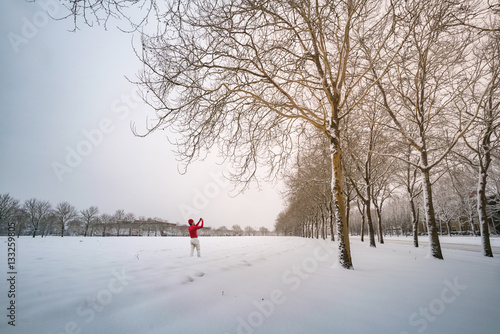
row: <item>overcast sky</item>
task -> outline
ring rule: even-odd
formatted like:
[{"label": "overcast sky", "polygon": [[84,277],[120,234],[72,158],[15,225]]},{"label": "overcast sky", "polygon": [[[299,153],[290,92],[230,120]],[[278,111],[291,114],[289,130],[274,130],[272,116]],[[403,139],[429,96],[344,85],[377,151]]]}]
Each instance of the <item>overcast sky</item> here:
[{"label": "overcast sky", "polygon": [[[77,33],[68,32],[73,28],[71,19],[59,22],[48,18],[46,10],[62,15],[64,10],[56,0],[40,0],[35,4],[20,0],[1,0],[0,5],[0,29],[2,37],[0,47],[1,112],[0,127],[0,193],[8,193],[22,201],[33,197],[56,204],[65,200],[81,211],[93,205],[99,207],[101,213],[113,213],[120,208],[137,216],[158,217],[183,224],[187,218],[203,217],[208,226],[217,227],[234,225],[273,228],[276,217],[283,207],[277,188],[261,183],[263,190],[252,189],[234,198],[233,187],[220,176],[228,167],[216,165],[216,156],[192,165],[186,175],[180,175],[173,150],[162,131],[145,138],[134,137],[130,129],[130,123],[135,122],[142,129],[147,116],[152,117],[152,111],[135,97],[136,87],[127,81],[126,77],[134,78],[140,66],[131,47],[132,35],[120,32],[113,24],[107,28],[82,26]],[[39,4],[48,4],[45,10]]]}]

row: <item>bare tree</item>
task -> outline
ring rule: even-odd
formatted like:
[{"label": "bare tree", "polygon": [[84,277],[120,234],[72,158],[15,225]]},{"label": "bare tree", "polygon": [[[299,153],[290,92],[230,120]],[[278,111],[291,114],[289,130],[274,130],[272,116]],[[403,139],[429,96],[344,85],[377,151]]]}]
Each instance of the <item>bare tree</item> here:
[{"label": "bare tree", "polygon": [[372,188],[373,193],[372,196],[372,201],[375,208],[376,213],[377,217],[378,233],[378,240],[380,244],[384,244],[383,231],[383,214],[382,214],[384,206],[385,201],[391,197],[392,193],[396,190],[397,186],[391,181],[394,169],[393,168],[393,164],[388,164],[386,171],[376,179]]},{"label": "bare tree", "polygon": [[[439,230],[442,235],[443,231],[443,223],[445,224],[447,233],[450,237],[452,234],[452,229],[450,225],[452,220],[460,220],[460,217],[463,212],[464,205],[463,198],[463,193],[457,193],[454,171],[452,169],[448,169],[448,173],[435,185],[435,198],[436,216],[439,223]],[[465,191],[469,195],[470,192]],[[451,188],[449,184],[453,185]]]},{"label": "bare tree", "polygon": [[[133,223],[135,219],[135,215],[132,213],[127,213],[125,216],[125,221],[129,226],[129,236],[133,235],[132,234]],[[161,221],[160,219],[156,219],[157,221]],[[156,232],[155,235],[156,237]]]},{"label": "bare tree", "polygon": [[54,210],[51,210],[49,214],[40,222],[38,230],[39,230],[39,234],[42,238],[53,232],[54,227],[57,225],[57,218],[54,212]]},{"label": "bare tree", "polygon": [[116,210],[115,214],[111,217],[113,217],[113,225],[115,226],[116,230],[116,236],[120,236],[120,232],[122,228],[125,224],[126,220],[126,215],[124,210],[120,209],[118,210]]},{"label": "bare tree", "polygon": [[411,222],[414,247],[419,247],[418,237],[419,231],[418,232],[419,220],[418,198],[422,192],[422,185],[418,179],[418,170],[415,166],[419,162],[419,157],[412,153],[413,148],[411,144],[405,143],[402,150],[402,155],[405,161],[400,161],[399,164],[400,168],[397,169],[396,175],[396,183],[402,186],[405,190],[411,214]]},{"label": "bare tree", "polygon": [[[372,204],[377,210],[377,205],[381,203],[376,201],[374,194],[378,193],[384,186],[384,182],[380,182],[382,177],[385,179],[389,171],[390,159],[375,153],[381,150],[380,146],[387,146],[391,142],[387,140],[384,122],[384,116],[387,118],[386,114],[378,108],[376,102],[376,97],[373,93],[369,98],[365,99],[365,104],[360,108],[364,111],[359,115],[354,116],[357,120],[357,124],[350,124],[350,131],[345,133],[346,143],[344,151],[348,155],[349,167],[345,167],[345,173],[350,185],[356,190],[357,197],[363,202],[363,211],[365,215],[369,233],[370,247],[376,247],[374,227],[372,212]],[[380,224],[378,234],[379,242],[383,243],[383,239],[381,235],[382,229]]]},{"label": "bare tree", "polygon": [[[376,82],[382,94],[382,104],[393,120],[393,128],[400,133],[419,155],[419,163],[405,160],[420,170],[424,196],[426,220],[429,234],[431,255],[439,259],[443,258],[439,241],[432,195],[432,170],[437,167],[469,128],[473,119],[467,116],[461,98],[465,91],[477,80],[481,64],[470,60],[473,47],[472,40],[473,35],[463,26],[458,24],[457,15],[461,14],[460,3],[436,0],[403,2],[399,14],[405,18],[401,23],[411,33],[404,50],[398,54],[395,64],[387,74],[387,80]],[[373,66],[374,78],[378,78],[379,71]],[[400,159],[404,157],[391,154]]]},{"label": "bare tree", "polygon": [[287,205],[286,209],[279,213],[276,219],[275,224],[275,230],[277,234],[281,233],[286,236],[291,235],[297,235],[296,230],[298,227],[297,220],[293,216],[293,211],[292,207],[288,206]]},{"label": "bare tree", "polygon": [[366,210],[364,202],[361,198],[358,197],[356,200],[356,203],[359,214],[361,216],[360,231],[361,241],[364,242],[365,227],[366,217],[365,210]]},{"label": "bare tree", "polygon": [[99,222],[102,227],[102,235],[103,237],[106,236],[107,229],[108,229],[113,222],[113,216],[105,213],[102,213],[99,218]]},{"label": "bare tree", "polygon": [[255,233],[256,232],[254,228],[250,226],[246,226],[248,227],[245,227],[245,231],[248,236],[253,236]]},{"label": "bare tree", "polygon": [[228,228],[226,226],[222,226],[217,229],[217,231],[219,236],[224,236],[228,235]]},{"label": "bare tree", "polygon": [[480,1],[468,2],[462,5],[462,10],[467,12],[467,15],[460,17],[459,22],[464,25],[478,30],[482,32],[500,32],[500,3],[493,0],[478,0]]},{"label": "bare tree", "polygon": [[[318,239],[320,234],[323,239],[325,239],[329,228],[333,236],[334,231],[332,230],[333,220],[331,217],[333,211],[331,206],[332,198],[330,185],[331,177],[331,172],[329,168],[329,154],[328,144],[320,137],[313,137],[302,144],[304,150],[297,158],[292,168],[284,176],[285,188],[282,195],[288,200],[288,205],[295,207],[286,214],[292,217],[293,224],[298,225],[304,225],[305,229],[304,237],[312,237],[314,234]],[[350,198],[348,193],[345,198]]]},{"label": "bare tree", "polygon": [[411,233],[412,229],[412,223],[411,208],[407,204],[407,200],[405,194],[401,196],[395,193],[388,199],[384,212],[384,216],[385,230],[388,234],[392,236],[394,232],[398,235],[400,230],[403,235],[406,236]]},{"label": "bare tree", "polygon": [[[463,163],[463,154],[462,156],[462,160],[456,160],[453,164],[448,161],[454,161],[451,159],[447,159],[447,166],[446,173],[450,176],[447,178],[449,191],[454,190],[454,197],[456,197],[459,202],[459,208],[456,219],[458,221],[460,233],[467,233],[467,229],[472,229],[475,235],[475,226],[474,221],[477,217],[477,180],[474,174],[473,167],[467,163]],[[455,148],[455,155],[458,150],[459,149]]]},{"label": "bare tree", "polygon": [[92,206],[87,209],[79,211],[83,219],[84,229],[84,237],[86,237],[88,232],[89,227],[94,224],[98,221],[99,210],[96,206]]},{"label": "bare tree", "polygon": [[40,224],[42,224],[44,219],[47,219],[51,211],[51,204],[47,201],[43,201],[32,198],[33,199],[26,200],[23,205],[23,209],[26,211],[28,220],[32,228],[32,237],[34,238],[38,231]]},{"label": "bare tree", "polygon": [[15,210],[14,214],[13,219],[15,223],[16,234],[19,239],[20,236],[26,228],[26,225],[30,223],[29,222],[28,212],[25,210],[24,205]]},{"label": "bare tree", "polygon": [[10,230],[9,228],[11,224],[14,224],[15,222],[14,218],[17,210],[19,209],[19,200],[15,199],[11,195],[7,193],[8,194],[0,194],[0,235]]},{"label": "bare tree", "polygon": [[477,197],[477,211],[481,233],[481,237],[483,249],[483,254],[488,257],[493,257],[489,236],[487,205],[487,186],[488,174],[492,159],[492,153],[500,147],[500,100],[499,96],[500,90],[500,37],[492,35],[488,40],[481,51],[479,57],[485,58],[488,63],[487,71],[483,77],[486,83],[475,86],[475,98],[478,102],[480,111],[475,123],[476,126],[470,137],[466,137],[465,143],[474,154],[472,159],[466,159],[471,165],[477,168],[478,174]]},{"label": "bare tree", "polygon": [[346,175],[352,186],[356,190],[358,201],[358,211],[363,214],[362,227],[362,233],[364,233],[364,223],[366,222],[368,228],[368,232],[370,247],[376,247],[375,238],[375,234],[371,207],[372,203],[372,190],[371,168],[370,168],[372,152],[369,153],[364,156],[360,154],[359,158],[366,160],[361,161],[354,157],[361,152],[367,152],[365,151],[354,151],[351,146],[352,157],[352,161],[355,166],[351,166],[351,170],[359,174],[358,178],[355,178],[354,173],[349,173]]},{"label": "bare tree", "polygon": [[60,202],[55,208],[53,212],[54,214],[61,233],[61,237],[63,237],[68,223],[78,217],[78,213],[75,207],[67,202]]}]

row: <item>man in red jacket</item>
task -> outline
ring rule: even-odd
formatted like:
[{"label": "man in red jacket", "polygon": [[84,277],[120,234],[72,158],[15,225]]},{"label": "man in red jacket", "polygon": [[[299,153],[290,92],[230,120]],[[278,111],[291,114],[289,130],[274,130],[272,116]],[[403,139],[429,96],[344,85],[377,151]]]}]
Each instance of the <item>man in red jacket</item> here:
[{"label": "man in red jacket", "polygon": [[200,257],[200,246],[197,234],[197,230],[203,228],[204,221],[201,217],[200,219],[196,225],[194,225],[194,221],[191,219],[188,220],[189,226],[188,231],[189,229],[191,247],[191,251],[190,256],[192,257],[194,252],[194,248],[198,249],[197,250],[197,256]]}]

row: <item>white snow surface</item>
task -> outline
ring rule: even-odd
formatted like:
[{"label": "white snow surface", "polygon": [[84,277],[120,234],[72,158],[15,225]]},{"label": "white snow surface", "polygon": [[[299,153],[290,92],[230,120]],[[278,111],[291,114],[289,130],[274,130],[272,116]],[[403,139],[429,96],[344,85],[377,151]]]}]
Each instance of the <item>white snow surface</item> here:
[{"label": "white snow surface", "polygon": [[[443,248],[444,261],[428,257],[428,248],[388,242],[373,249],[353,236],[351,243],[354,270],[342,269],[337,263],[338,242],[294,237],[200,237],[202,258],[189,257],[190,246],[188,237],[110,237],[106,238],[60,237],[33,238],[22,237],[16,240],[16,312],[15,327],[8,324],[9,287],[6,251],[0,260],[5,277],[0,284],[2,319],[0,323],[0,333],[76,333],[107,333],[238,334],[262,333],[266,334],[381,333],[500,333],[500,253],[489,259],[478,252]],[[7,250],[7,239],[3,236],[0,241],[3,248]],[[500,245],[494,239],[492,245]]]}]

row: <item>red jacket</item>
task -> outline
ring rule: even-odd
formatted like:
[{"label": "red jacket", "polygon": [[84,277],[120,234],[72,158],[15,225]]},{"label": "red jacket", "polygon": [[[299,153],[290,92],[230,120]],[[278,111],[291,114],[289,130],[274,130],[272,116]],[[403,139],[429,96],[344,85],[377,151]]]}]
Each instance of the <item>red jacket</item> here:
[{"label": "red jacket", "polygon": [[199,222],[195,225],[190,225],[188,229],[191,238],[197,238],[197,230],[203,228],[203,219],[201,222],[201,226],[199,226],[200,222]]}]

